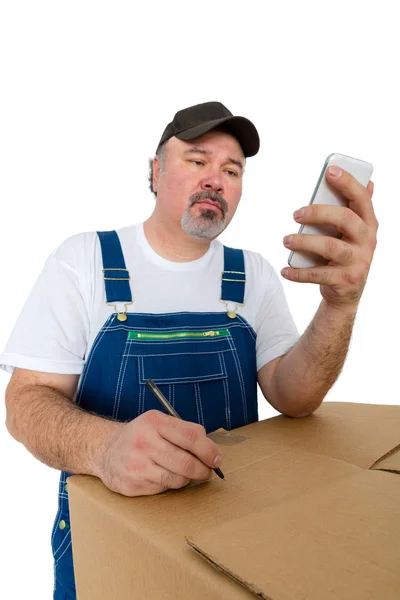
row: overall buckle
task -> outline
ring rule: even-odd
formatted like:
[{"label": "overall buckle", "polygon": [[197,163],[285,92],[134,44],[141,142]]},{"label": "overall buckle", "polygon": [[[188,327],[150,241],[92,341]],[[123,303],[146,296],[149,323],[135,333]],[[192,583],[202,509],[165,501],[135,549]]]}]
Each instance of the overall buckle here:
[{"label": "overall buckle", "polygon": [[122,312],[118,312],[117,305],[112,303],[106,302],[107,305],[112,306],[117,314],[117,319],[122,322],[126,321],[128,317],[127,316],[126,314],[127,310],[127,306],[133,304],[133,301],[124,304],[124,309]]},{"label": "overall buckle", "polygon": [[[223,302],[226,306],[227,310],[227,314],[229,318],[234,319],[236,316],[236,314],[238,306],[239,305],[243,306],[245,304],[243,303],[236,302],[229,300],[228,301],[220,299],[220,302]],[[229,302],[233,302],[235,303],[235,307],[233,310],[229,310],[228,305]]]}]

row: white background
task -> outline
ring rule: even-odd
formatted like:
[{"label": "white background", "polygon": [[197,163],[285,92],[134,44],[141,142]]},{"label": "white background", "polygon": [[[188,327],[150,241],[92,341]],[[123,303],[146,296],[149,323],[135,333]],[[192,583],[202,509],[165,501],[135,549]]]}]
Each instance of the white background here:
[{"label": "white background", "polygon": [[[380,224],[378,246],[356,322],[351,348],[341,377],[327,397],[332,401],[399,404],[397,344],[400,332],[397,291],[399,204],[399,117],[398,58],[400,52],[395,2],[342,1],[328,2],[238,2],[234,1],[168,2],[15,1],[1,4],[0,19],[1,92],[0,129],[0,252],[1,256],[0,349],[4,346],[27,295],[48,256],[66,237],[81,231],[111,229],[147,219],[155,202],[147,187],[147,160],[153,154],[163,130],[178,109],[209,100],[221,100],[233,113],[249,117],[258,127],[262,144],[259,154],[248,161],[242,200],[233,222],[219,239],[225,244],[261,252],[280,272],[289,257],[281,238],[299,229],[292,219],[293,210],[307,205],[326,155],[336,151],[374,163],[374,204]],[[0,426],[1,460],[1,534],[2,568],[0,595],[1,599],[52,598],[51,527],[56,508],[58,474],[36,460]],[[319,305],[320,295],[318,286],[283,282],[298,329],[303,332]],[[265,401],[259,402],[261,419],[275,414]],[[9,377],[0,372],[0,393],[2,397]],[[1,403],[1,423],[6,413]]]}]

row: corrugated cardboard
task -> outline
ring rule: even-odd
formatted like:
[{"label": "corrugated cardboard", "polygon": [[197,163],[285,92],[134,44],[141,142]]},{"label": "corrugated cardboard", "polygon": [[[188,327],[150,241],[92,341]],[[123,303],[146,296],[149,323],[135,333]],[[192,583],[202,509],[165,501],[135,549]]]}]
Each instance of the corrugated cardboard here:
[{"label": "corrugated cardboard", "polygon": [[212,436],[223,450],[225,481],[215,476],[208,482],[154,496],[129,498],[110,492],[97,478],[76,475],[69,479],[71,522],[78,600],[145,599],[242,600],[256,597],[271,600],[400,600],[400,407],[326,402],[312,416],[302,419],[292,419],[280,416],[228,432],[215,432]]}]

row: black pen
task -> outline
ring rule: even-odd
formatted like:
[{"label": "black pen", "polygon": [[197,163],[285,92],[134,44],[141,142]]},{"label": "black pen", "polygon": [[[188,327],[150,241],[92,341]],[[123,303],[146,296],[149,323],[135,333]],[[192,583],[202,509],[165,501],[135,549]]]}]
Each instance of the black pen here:
[{"label": "black pen", "polygon": [[[145,383],[158,399],[162,405],[167,411],[170,415],[182,420],[180,416],[177,412],[168,401],[161,391],[159,389],[155,383],[150,379]],[[213,468],[213,471],[222,479],[224,479],[224,475],[220,468]]]}]

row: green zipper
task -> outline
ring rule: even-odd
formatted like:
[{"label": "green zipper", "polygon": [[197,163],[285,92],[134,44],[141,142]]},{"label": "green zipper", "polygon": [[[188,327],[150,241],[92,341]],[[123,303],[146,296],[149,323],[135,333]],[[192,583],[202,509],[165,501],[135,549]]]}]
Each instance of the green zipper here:
[{"label": "green zipper", "polygon": [[229,335],[229,329],[223,329],[221,330],[214,330],[199,332],[174,332],[162,334],[163,333],[150,333],[131,331],[128,334],[128,340],[144,339],[145,340],[160,340],[164,339],[185,338],[212,337]]}]

